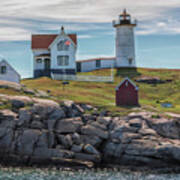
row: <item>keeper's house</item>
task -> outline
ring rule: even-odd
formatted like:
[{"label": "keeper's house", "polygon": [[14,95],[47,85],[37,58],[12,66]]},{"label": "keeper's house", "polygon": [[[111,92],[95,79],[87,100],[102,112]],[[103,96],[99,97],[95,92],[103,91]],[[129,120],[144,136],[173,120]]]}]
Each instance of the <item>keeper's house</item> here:
[{"label": "keeper's house", "polygon": [[34,74],[35,78],[43,76],[46,76],[51,77],[52,74],[69,74],[71,75],[76,73],[76,64],[75,60],[76,58],[77,42],[77,38],[76,34],[66,34],[64,31],[64,27],[62,27],[61,30],[60,34],[32,35],[32,44],[31,46],[33,54]]}]

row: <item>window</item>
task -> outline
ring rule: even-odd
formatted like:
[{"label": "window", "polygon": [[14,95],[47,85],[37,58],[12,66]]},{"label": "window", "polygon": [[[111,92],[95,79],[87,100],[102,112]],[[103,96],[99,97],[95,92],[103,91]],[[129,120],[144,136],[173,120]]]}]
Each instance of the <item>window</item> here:
[{"label": "window", "polygon": [[1,66],[0,71],[1,74],[5,74],[7,71],[6,66]]},{"label": "window", "polygon": [[37,62],[38,63],[42,63],[42,58],[41,60],[40,58],[36,60]]},{"label": "window", "polygon": [[130,58],[127,60],[129,61],[129,65],[131,65],[133,61],[133,60],[134,59]]},{"label": "window", "polygon": [[101,60],[96,60],[96,68],[100,68],[101,66]]},{"label": "window", "polygon": [[69,56],[58,56],[57,58],[57,62],[58,66],[68,66],[69,64]]},{"label": "window", "polygon": [[58,51],[68,51],[69,49],[69,47],[71,43],[69,40],[66,39],[61,41],[57,44],[57,47]]}]

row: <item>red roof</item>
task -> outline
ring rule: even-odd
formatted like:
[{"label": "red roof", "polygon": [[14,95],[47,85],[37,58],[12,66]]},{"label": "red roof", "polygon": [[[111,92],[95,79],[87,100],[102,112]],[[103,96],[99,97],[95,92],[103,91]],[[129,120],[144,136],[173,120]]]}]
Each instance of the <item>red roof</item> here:
[{"label": "red roof", "polygon": [[[55,39],[58,35],[56,34],[44,34],[42,35],[32,35],[32,41],[31,48],[34,49],[48,49],[48,48],[50,45]],[[77,46],[77,38],[76,34],[68,34],[68,35]]]}]

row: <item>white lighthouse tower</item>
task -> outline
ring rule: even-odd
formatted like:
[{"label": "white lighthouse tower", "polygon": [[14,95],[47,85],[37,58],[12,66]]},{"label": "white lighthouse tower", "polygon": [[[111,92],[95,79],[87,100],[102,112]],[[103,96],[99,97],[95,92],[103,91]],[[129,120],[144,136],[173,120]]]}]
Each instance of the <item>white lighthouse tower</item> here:
[{"label": "white lighthouse tower", "polygon": [[134,31],[134,27],[136,27],[136,22],[134,23],[131,22],[131,16],[126,12],[126,8],[121,15],[120,13],[119,19],[117,21],[113,21],[113,25],[116,29],[116,67],[136,67],[135,54],[135,48]]}]

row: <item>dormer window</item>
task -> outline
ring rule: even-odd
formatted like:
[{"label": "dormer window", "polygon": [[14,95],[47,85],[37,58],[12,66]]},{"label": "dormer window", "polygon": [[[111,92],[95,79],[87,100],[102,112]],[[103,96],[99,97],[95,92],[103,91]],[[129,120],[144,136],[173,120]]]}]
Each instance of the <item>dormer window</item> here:
[{"label": "dormer window", "polygon": [[0,74],[6,74],[7,70],[6,66],[1,66],[0,69]]},{"label": "dormer window", "polygon": [[71,43],[68,39],[64,39],[66,40],[61,40],[57,45],[58,52],[59,51],[68,51],[69,49],[69,47]]}]

